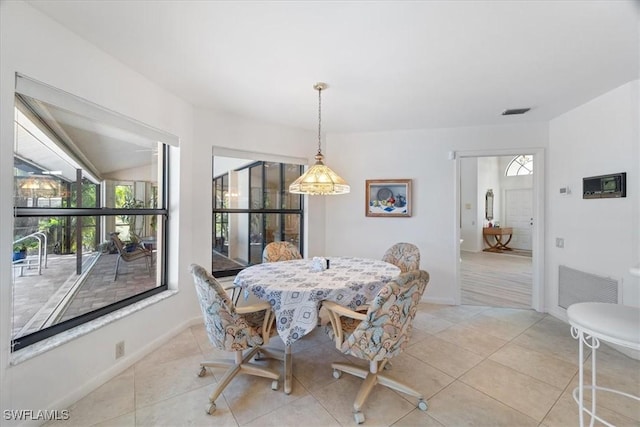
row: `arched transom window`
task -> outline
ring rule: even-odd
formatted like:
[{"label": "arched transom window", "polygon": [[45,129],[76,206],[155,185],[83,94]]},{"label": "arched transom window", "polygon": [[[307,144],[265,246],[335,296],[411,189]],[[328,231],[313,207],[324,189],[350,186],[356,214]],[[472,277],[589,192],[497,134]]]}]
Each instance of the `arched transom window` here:
[{"label": "arched transom window", "polygon": [[529,175],[533,174],[533,155],[518,155],[512,159],[506,169],[505,174],[506,176],[510,176]]}]

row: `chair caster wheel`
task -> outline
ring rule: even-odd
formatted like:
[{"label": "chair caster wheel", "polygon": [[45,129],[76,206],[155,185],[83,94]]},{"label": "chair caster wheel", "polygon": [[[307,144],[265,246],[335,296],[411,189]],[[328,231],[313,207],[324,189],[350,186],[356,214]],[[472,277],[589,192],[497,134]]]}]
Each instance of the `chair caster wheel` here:
[{"label": "chair caster wheel", "polygon": [[358,424],[362,424],[365,420],[364,414],[361,412],[355,412],[354,415],[355,422]]},{"label": "chair caster wheel", "polygon": [[259,361],[263,359],[263,356],[261,352],[259,351],[255,354],[254,359],[254,361]]},{"label": "chair caster wheel", "polygon": [[422,399],[418,402],[418,408],[423,411],[427,411],[428,407],[428,405],[426,401]]},{"label": "chair caster wheel", "polygon": [[279,384],[278,380],[274,380],[272,383],[271,388],[273,390],[277,390],[279,386]]},{"label": "chair caster wheel", "polygon": [[342,372],[338,370],[333,370],[333,377],[336,379],[338,379],[342,376]]},{"label": "chair caster wheel", "polygon": [[216,410],[216,404],[214,403],[210,403],[206,408],[206,413],[210,415],[212,415]]},{"label": "chair caster wheel", "polygon": [[198,377],[204,377],[206,374],[206,369],[203,365],[198,373]]}]

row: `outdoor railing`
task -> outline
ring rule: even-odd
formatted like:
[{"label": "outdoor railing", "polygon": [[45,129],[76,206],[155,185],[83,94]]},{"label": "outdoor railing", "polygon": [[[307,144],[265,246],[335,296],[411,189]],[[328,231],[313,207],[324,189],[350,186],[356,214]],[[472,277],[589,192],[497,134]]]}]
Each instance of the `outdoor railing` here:
[{"label": "outdoor railing", "polygon": [[20,276],[23,276],[25,266],[29,269],[33,266],[38,266],[38,275],[42,275],[42,270],[43,260],[45,268],[47,268],[48,255],[47,250],[47,237],[45,233],[41,232],[35,232],[33,233],[18,239],[13,242],[14,245],[32,239],[36,239],[38,243],[38,253],[37,258],[29,258],[29,257],[22,259],[14,260],[13,263],[14,268],[20,268]]}]

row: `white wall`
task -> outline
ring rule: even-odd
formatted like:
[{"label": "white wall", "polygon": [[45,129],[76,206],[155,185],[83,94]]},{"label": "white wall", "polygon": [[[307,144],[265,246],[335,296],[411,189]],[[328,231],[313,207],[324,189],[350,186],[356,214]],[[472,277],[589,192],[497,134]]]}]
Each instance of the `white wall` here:
[{"label": "white wall", "polygon": [[[352,255],[381,258],[385,250],[398,241],[414,242],[421,251],[421,266],[430,272],[431,280],[424,299],[438,302],[451,303],[455,301],[456,285],[454,276],[458,260],[456,240],[458,235],[459,221],[455,214],[455,162],[448,159],[448,151],[537,147],[547,147],[547,124],[524,124],[465,128],[366,133],[335,134],[328,137],[326,163],[351,185],[351,194],[326,198],[326,255]],[[365,217],[365,179],[409,178],[413,180],[413,216],[409,218]]]},{"label": "white wall", "polygon": [[[197,162],[192,169],[194,182],[211,182],[211,160],[214,147],[221,147],[251,154],[257,160],[279,161],[279,156],[286,158],[305,158],[310,164],[316,151],[313,132],[289,128],[250,120],[235,115],[209,110],[197,110],[195,114],[194,133],[198,146]],[[306,211],[305,222],[306,238],[304,250],[305,256],[313,256],[324,252],[324,197],[305,197]],[[211,200],[201,200],[202,209],[198,209],[196,223],[202,224],[198,231],[211,241]],[[202,194],[207,194],[204,188]]]},{"label": "white wall", "polygon": [[[192,286],[183,288],[181,284],[188,282],[186,266],[191,253],[192,228],[182,225],[191,223],[188,208],[180,216],[176,206],[193,204],[189,189],[189,177],[179,176],[180,165],[189,164],[192,156],[192,111],[189,105],[156,86],[22,2],[0,3],[0,103],[3,107],[0,112],[0,200],[12,200],[13,182],[13,113],[15,73],[21,73],[180,137],[182,144],[180,151],[172,150],[172,167],[176,174],[172,182],[171,229],[172,247],[170,251],[169,281],[172,288],[180,288],[180,292],[174,296],[37,356],[15,365],[10,365],[10,333],[12,314],[11,268],[7,254],[11,244],[13,219],[11,202],[0,205],[0,247],[6,248],[0,258],[0,403],[2,409],[61,409],[127,366],[144,348],[157,343],[193,318],[198,309]],[[115,342],[125,340],[127,355],[116,362],[114,356]]]},{"label": "white wall", "polygon": [[[555,119],[550,122],[550,139],[548,156],[547,253],[547,306],[551,312],[564,317],[564,310],[557,306],[558,268],[561,265],[623,281],[623,303],[627,305],[640,306],[640,289],[639,278],[629,275],[629,269],[640,261],[638,232],[640,228],[638,207],[640,163],[638,159],[638,120],[639,116],[638,97],[638,80],[609,92]],[[582,177],[627,171],[627,198],[591,200],[582,198]],[[559,188],[569,186],[572,190],[571,196],[559,196]],[[555,237],[564,238],[564,249],[555,247]]]}]

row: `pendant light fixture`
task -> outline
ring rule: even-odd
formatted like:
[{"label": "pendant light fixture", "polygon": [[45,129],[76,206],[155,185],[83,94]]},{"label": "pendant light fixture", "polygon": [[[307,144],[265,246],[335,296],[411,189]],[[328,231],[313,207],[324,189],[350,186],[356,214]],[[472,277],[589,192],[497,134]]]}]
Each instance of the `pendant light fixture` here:
[{"label": "pendant light fixture", "polygon": [[319,82],[314,85],[314,89],[318,91],[318,151],[315,157],[316,163],[290,185],[289,189],[289,193],[315,195],[329,195],[346,194],[350,192],[350,186],[339,176],[327,166],[323,162],[324,157],[321,151],[321,92],[327,88],[327,84]]}]

